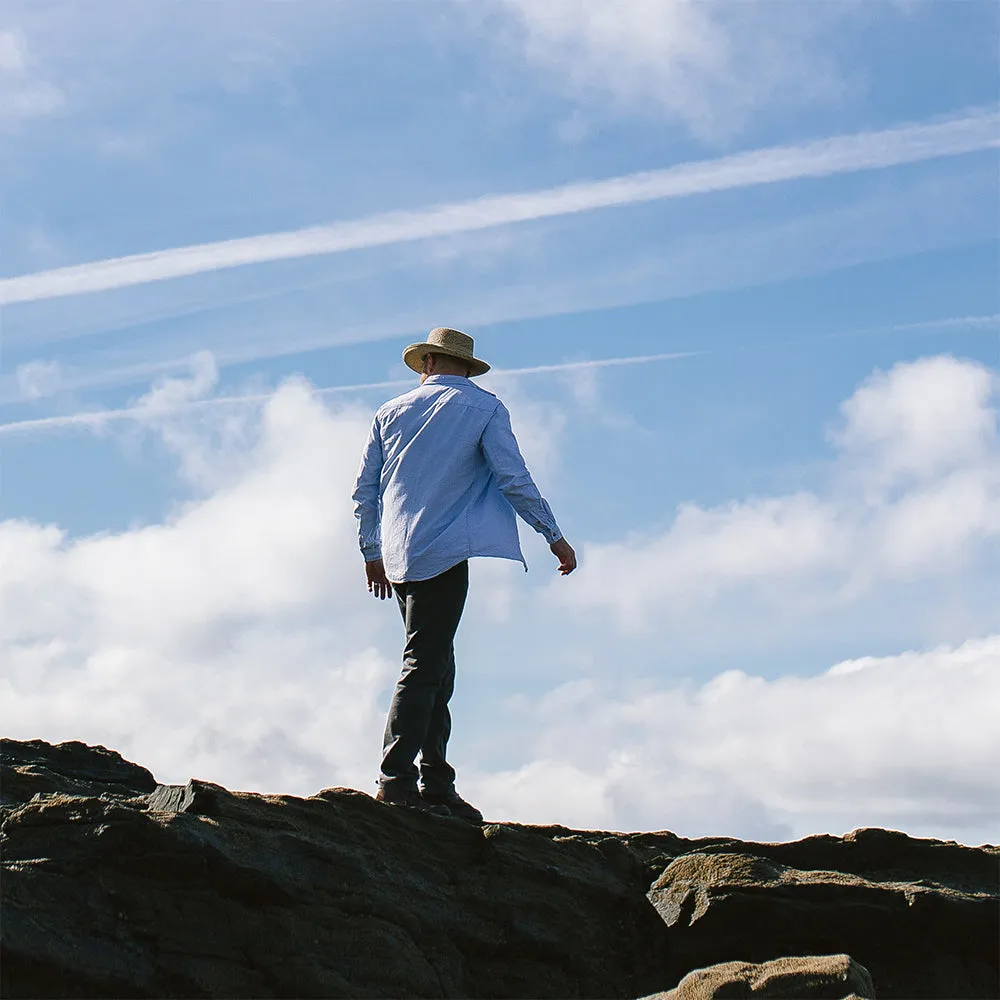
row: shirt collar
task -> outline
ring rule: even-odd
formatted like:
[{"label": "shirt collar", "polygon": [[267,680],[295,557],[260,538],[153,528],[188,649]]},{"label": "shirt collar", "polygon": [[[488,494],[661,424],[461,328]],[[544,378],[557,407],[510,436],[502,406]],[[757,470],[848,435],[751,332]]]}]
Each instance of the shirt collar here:
[{"label": "shirt collar", "polygon": [[424,379],[424,385],[431,384],[458,385],[470,382],[470,379],[463,376],[451,374],[433,374]]}]

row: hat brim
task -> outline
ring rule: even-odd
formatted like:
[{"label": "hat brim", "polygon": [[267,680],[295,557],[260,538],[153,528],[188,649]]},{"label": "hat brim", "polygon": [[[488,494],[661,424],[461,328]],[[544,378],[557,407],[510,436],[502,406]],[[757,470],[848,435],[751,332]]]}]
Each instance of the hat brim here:
[{"label": "hat brim", "polygon": [[405,348],[403,352],[403,361],[411,370],[422,374],[423,358],[427,353],[443,354],[453,357],[469,366],[472,377],[482,375],[489,371],[491,366],[483,360],[460,355],[434,344],[425,342],[412,344]]}]

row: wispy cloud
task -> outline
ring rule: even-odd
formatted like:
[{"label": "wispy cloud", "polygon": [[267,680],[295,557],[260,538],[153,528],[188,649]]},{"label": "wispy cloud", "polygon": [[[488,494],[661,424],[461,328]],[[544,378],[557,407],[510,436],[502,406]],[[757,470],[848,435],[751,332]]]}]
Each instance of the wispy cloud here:
[{"label": "wispy cloud", "polygon": [[[714,139],[740,130],[751,118],[776,108],[836,101],[853,88],[829,39],[838,22],[858,16],[857,4],[690,3],[686,0],[616,0],[615,4],[583,3],[573,0],[493,0],[498,19],[489,19],[488,43],[505,44],[530,67],[539,67],[559,92],[578,100],[589,116],[627,112],[680,118],[696,133]],[[498,31],[496,20],[515,29]]]},{"label": "wispy cloud", "polygon": [[[142,383],[186,372],[190,369],[191,351],[168,358],[115,367],[104,365],[81,371],[66,370],[56,362],[38,359],[24,363],[12,374],[0,375],[0,406],[18,404],[57,393],[97,390]],[[423,316],[397,317],[392,322],[339,332],[335,340],[329,337],[298,341],[286,339],[248,344],[245,339],[232,346],[207,348],[220,366],[282,356],[310,349],[388,339],[419,329]],[[797,346],[830,340],[911,332],[994,332],[1000,325],[1000,313],[939,318],[910,323],[837,330],[804,338],[783,338],[746,344],[732,349],[753,351],[785,346]],[[465,309],[475,327],[510,319],[548,315],[569,310],[569,306],[546,288],[549,308],[536,307],[519,311],[472,313]],[[530,369],[516,369],[517,373],[569,371],[576,367],[593,368],[636,363],[645,359],[624,358],[545,365]],[[8,424],[0,424],[0,435],[5,427],[58,427],[84,423],[72,414]],[[407,383],[398,380],[324,389],[329,392],[394,387]],[[99,416],[105,410],[82,415],[92,423],[101,423]],[[234,399],[265,398],[240,396]],[[712,353],[699,349],[698,354]]]},{"label": "wispy cloud", "polygon": [[[38,431],[90,428],[101,429],[111,422],[137,420],[148,418],[150,410],[146,405],[98,411],[91,411],[4,423],[0,425],[0,435]],[[577,361],[512,369],[492,369],[491,374],[498,376],[527,375],[650,363],[694,357],[704,352],[691,351]],[[171,409],[177,411],[213,407],[265,403],[273,397],[273,392],[220,396],[201,399],[180,398]],[[368,390],[412,387],[415,381],[411,378],[318,388],[314,393],[319,396]]]},{"label": "wispy cloud", "polygon": [[[760,341],[727,349],[733,351],[755,351],[778,347],[797,346],[833,339],[933,330],[948,331],[995,330],[1000,324],[1000,313],[951,317],[851,330],[842,330],[808,337]],[[140,420],[149,414],[143,405],[112,409],[82,412],[0,423],[0,435],[90,428],[101,430],[110,422]],[[582,360],[507,369],[493,368],[490,374],[500,377],[583,371],[684,359],[717,353],[711,349]],[[242,405],[261,405],[273,397],[273,392],[229,395],[198,399],[177,400],[173,409],[181,410]],[[320,396],[372,390],[405,388],[413,385],[413,377],[317,388],[313,391]],[[181,366],[189,370],[193,359],[189,357],[167,365],[151,366],[141,369],[145,375],[178,371]],[[72,388],[78,388],[91,383],[73,383]],[[211,352],[199,352],[211,357]]]},{"label": "wispy cloud", "polygon": [[28,119],[49,115],[60,111],[64,104],[64,95],[54,84],[39,77],[33,61],[29,55],[25,38],[19,31],[0,30],[0,125],[16,123]]},{"label": "wispy cloud", "polygon": [[383,246],[626,205],[798,179],[823,177],[975,152],[1000,146],[1000,112],[993,108],[940,122],[907,125],[891,129],[846,135],[794,145],[768,148],[593,182],[580,182],[530,192],[496,195],[415,210],[387,212],[352,221],[132,255],[8,278],[0,281],[0,303],[15,303],[107,290],[234,267]]}]

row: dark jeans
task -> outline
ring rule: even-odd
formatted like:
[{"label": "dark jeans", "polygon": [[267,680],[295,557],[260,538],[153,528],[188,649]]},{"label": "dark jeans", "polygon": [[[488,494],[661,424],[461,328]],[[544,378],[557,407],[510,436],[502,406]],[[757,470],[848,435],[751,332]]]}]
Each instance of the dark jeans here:
[{"label": "dark jeans", "polygon": [[405,625],[406,643],[403,654],[403,670],[394,692],[384,733],[380,783],[385,790],[404,791],[417,789],[418,769],[413,762],[420,753],[419,779],[424,790],[433,794],[446,794],[454,788],[455,772],[445,759],[451,728],[451,719],[448,704],[454,690],[455,672],[454,639],[464,607],[468,588],[468,561],[463,561],[445,572],[428,580],[393,584]]}]

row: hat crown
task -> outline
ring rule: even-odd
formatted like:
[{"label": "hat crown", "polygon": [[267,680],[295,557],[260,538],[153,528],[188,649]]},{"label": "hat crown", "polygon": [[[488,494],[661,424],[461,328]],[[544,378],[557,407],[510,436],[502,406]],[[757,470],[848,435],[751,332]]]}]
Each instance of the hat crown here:
[{"label": "hat crown", "polygon": [[423,373],[426,354],[437,353],[452,356],[468,363],[469,377],[485,374],[490,370],[490,364],[474,356],[474,339],[454,328],[438,327],[430,331],[425,341],[408,345],[403,352],[403,362],[413,371]]},{"label": "hat crown", "polygon": [[438,346],[448,353],[470,359],[474,358],[474,339],[467,335],[455,329],[439,327],[434,329],[428,334],[427,341],[429,345]]}]

